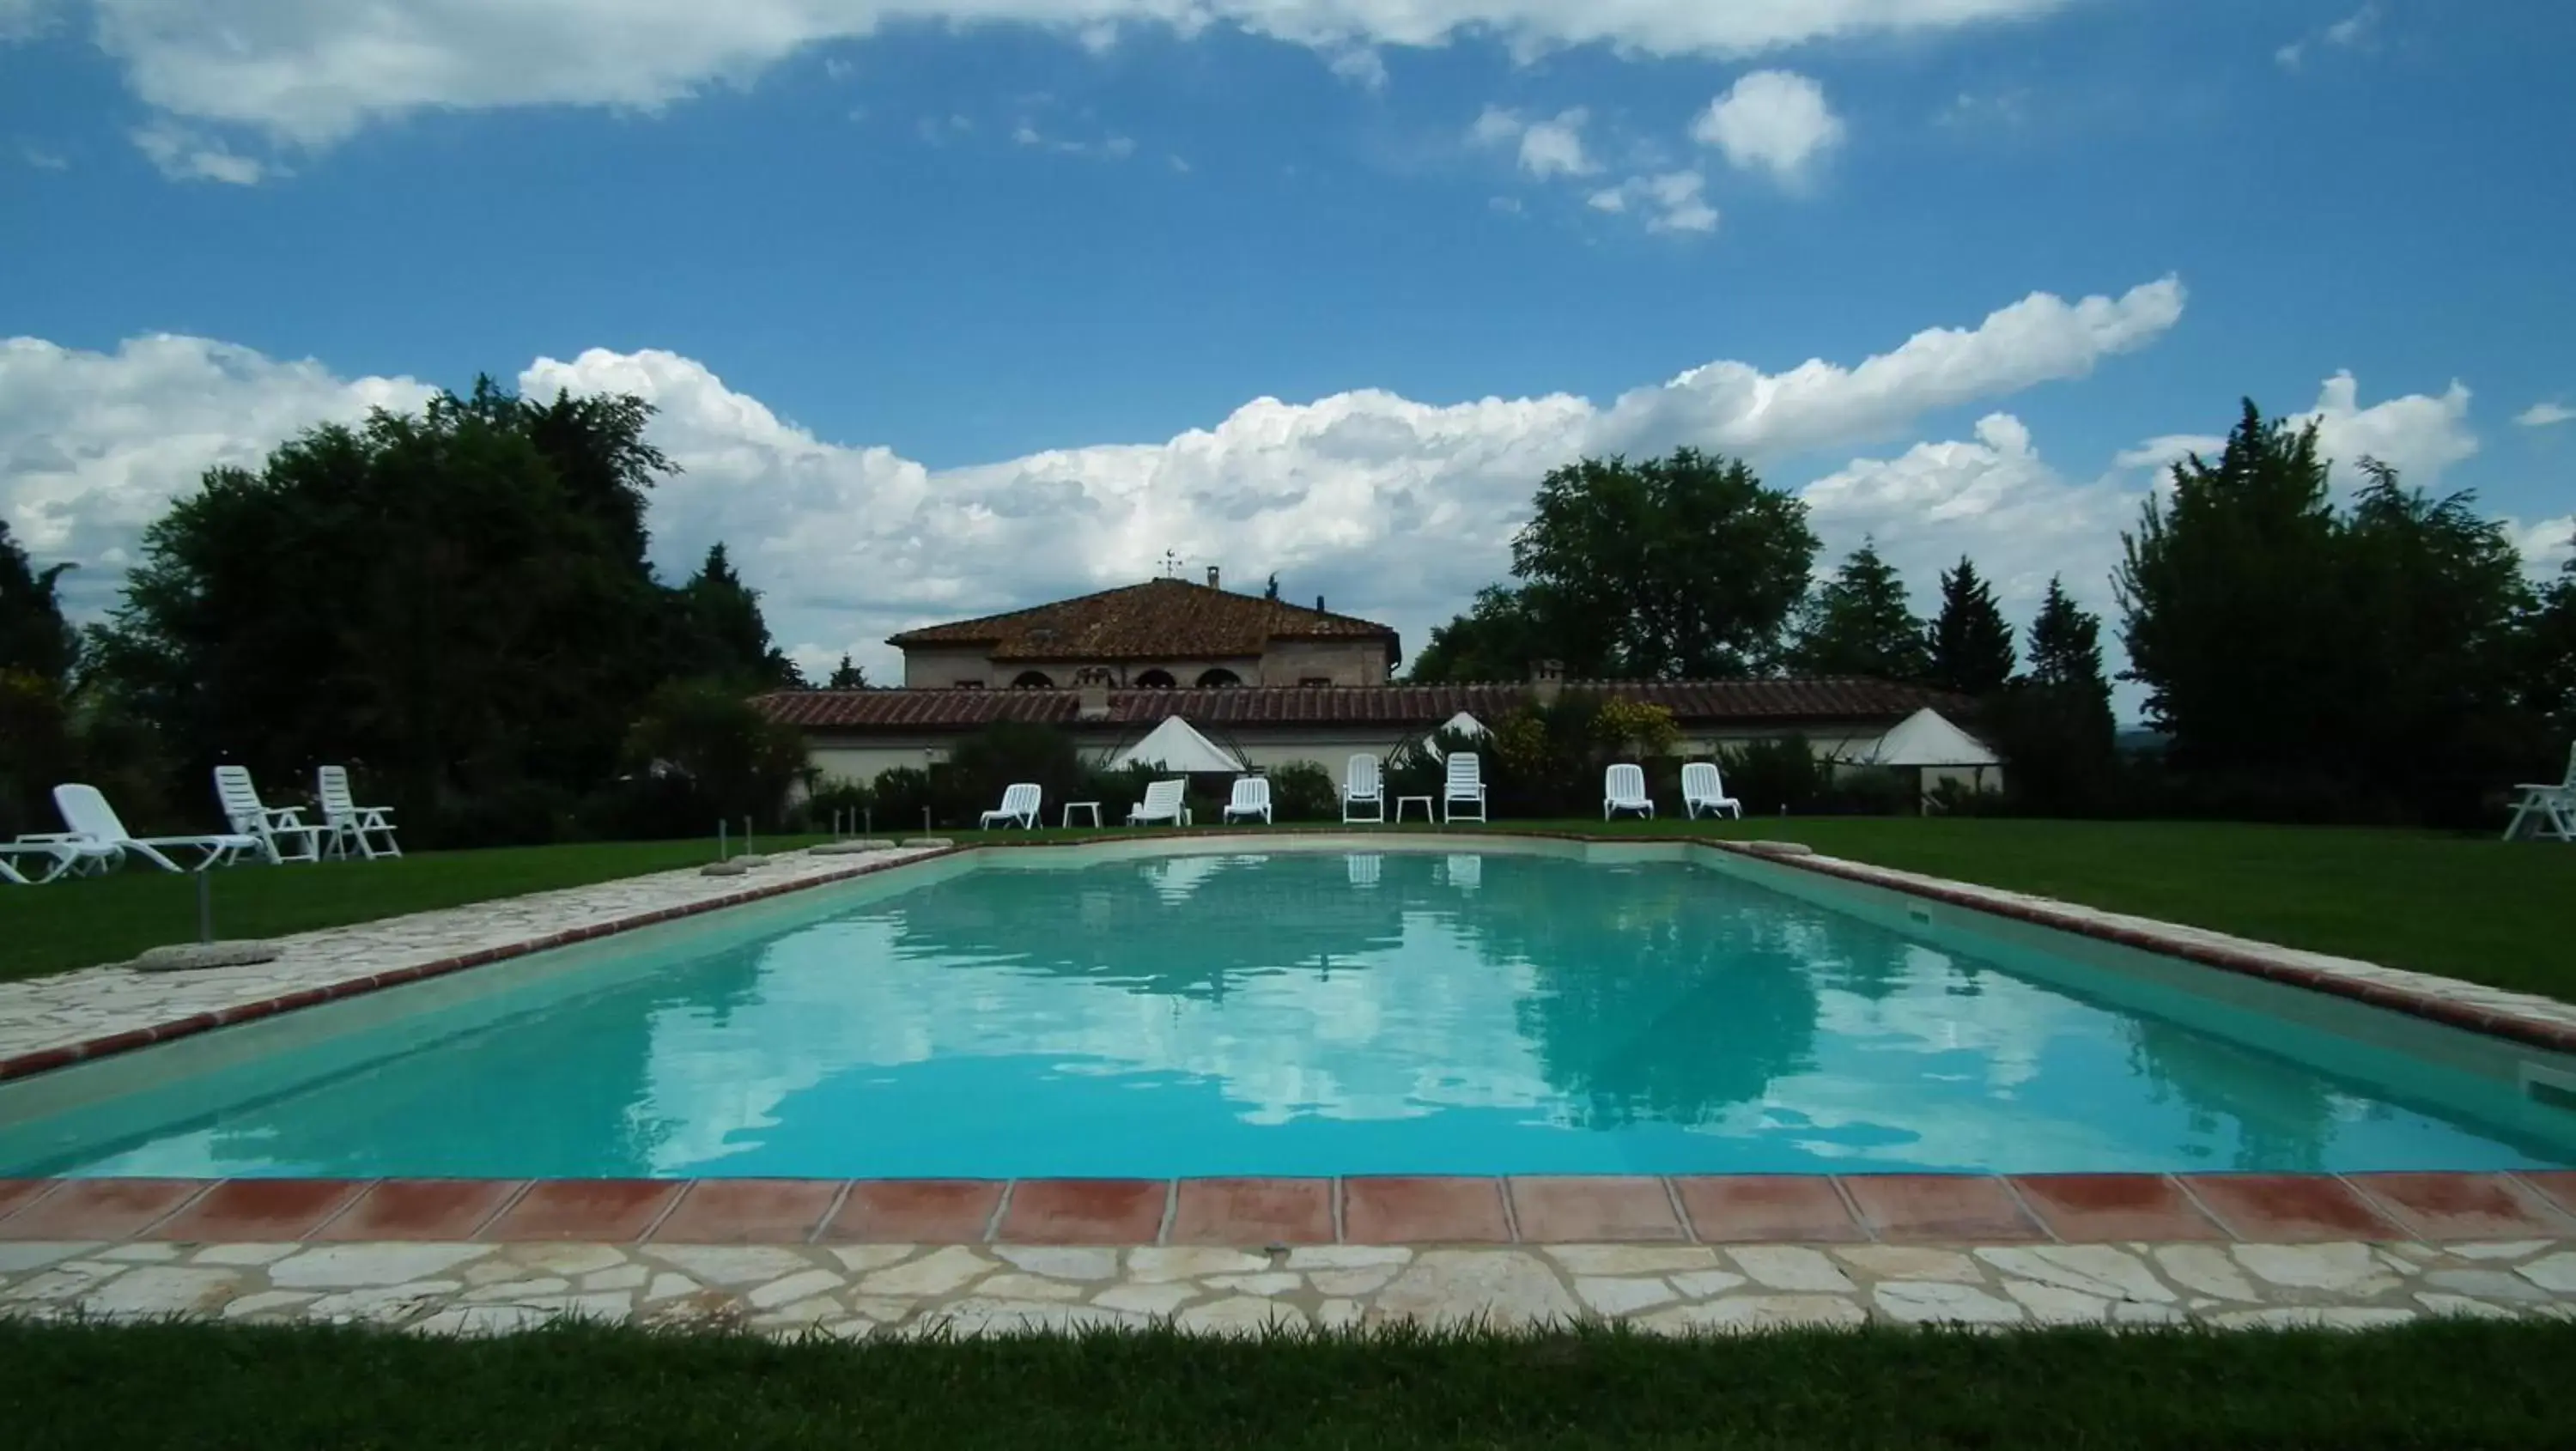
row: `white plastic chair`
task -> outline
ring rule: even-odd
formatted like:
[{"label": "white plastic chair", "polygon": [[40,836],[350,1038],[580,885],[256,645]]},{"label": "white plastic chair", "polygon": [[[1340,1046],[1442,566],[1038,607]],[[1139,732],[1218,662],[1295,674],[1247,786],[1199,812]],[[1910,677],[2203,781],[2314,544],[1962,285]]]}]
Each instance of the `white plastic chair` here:
[{"label": "white plastic chair", "polygon": [[1604,820],[1609,820],[1622,811],[1635,812],[1649,819],[1655,815],[1655,805],[1647,791],[1645,775],[1641,766],[1633,763],[1620,763],[1609,766],[1605,774]]},{"label": "white plastic chair", "polygon": [[[107,866],[106,858],[131,853],[167,871],[178,873],[229,863],[244,852],[256,851],[260,844],[257,837],[236,833],[146,838],[133,837],[101,793],[94,787],[76,782],[55,786],[52,797],[70,832],[68,837],[54,839]],[[184,869],[161,848],[199,852],[199,859]]]},{"label": "white plastic chair", "polygon": [[[327,835],[326,855],[346,857],[354,845],[356,851],[371,860],[379,856],[400,857],[388,808],[355,806],[344,766],[320,766],[317,775],[321,810]],[[380,835],[383,841],[381,849],[375,845],[374,838]]]},{"label": "white plastic chair", "polygon": [[1682,767],[1682,792],[1687,816],[1695,820],[1704,808],[1712,813],[1726,812],[1741,820],[1742,808],[1738,800],[1725,794],[1719,767],[1712,762],[1689,762]]},{"label": "white plastic chair", "polygon": [[1487,820],[1486,788],[1481,778],[1481,762],[1478,753],[1461,751],[1450,754],[1447,759],[1443,799],[1443,824],[1466,817],[1462,804],[1473,808],[1473,820],[1483,822]]},{"label": "white plastic chair", "polygon": [[[1342,819],[1345,824],[1363,821],[1381,823],[1385,822],[1385,799],[1379,758],[1370,754],[1355,754],[1349,758],[1342,795]],[[1370,814],[1364,816],[1359,813],[1361,808],[1367,808]]]},{"label": "white plastic chair", "polygon": [[1190,821],[1185,799],[1186,781],[1182,779],[1166,779],[1148,783],[1143,799],[1129,810],[1127,824],[1133,826],[1163,821],[1179,827],[1189,825]]},{"label": "white plastic chair", "polygon": [[320,839],[327,828],[301,822],[300,808],[268,808],[262,802],[248,769],[240,765],[215,766],[213,773],[218,799],[232,832],[258,838],[260,855],[272,865],[292,861],[318,861],[320,854]]},{"label": "white plastic chair", "polygon": [[984,812],[979,819],[979,829],[991,827],[997,823],[1015,824],[1024,829],[1032,829],[1036,826],[1042,807],[1042,787],[1033,783],[1016,783],[1007,786],[998,809]]},{"label": "white plastic chair", "polygon": [[1266,777],[1242,776],[1233,783],[1230,801],[1224,809],[1221,820],[1226,822],[1257,817],[1267,825],[1273,822],[1270,782]]},{"label": "white plastic chair", "polygon": [[2514,789],[2522,793],[2504,833],[2504,840],[2512,840],[2520,835],[2527,819],[2531,822],[2533,838],[2576,842],[2576,745],[2571,747],[2565,778],[2559,783],[2518,783]]},{"label": "white plastic chair", "polygon": [[1380,884],[1383,859],[1380,855],[1372,854],[1354,854],[1346,858],[1346,868],[1349,886],[1375,888]]}]

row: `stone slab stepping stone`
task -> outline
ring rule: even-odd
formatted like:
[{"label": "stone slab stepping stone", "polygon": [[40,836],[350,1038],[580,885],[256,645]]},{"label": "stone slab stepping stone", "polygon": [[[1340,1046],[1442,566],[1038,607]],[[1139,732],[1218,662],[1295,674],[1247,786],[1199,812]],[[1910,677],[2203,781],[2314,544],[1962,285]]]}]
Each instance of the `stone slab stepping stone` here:
[{"label": "stone slab stepping stone", "polygon": [[700,875],[708,877],[731,877],[748,875],[749,869],[740,858],[706,864],[700,870]]},{"label": "stone slab stepping stone", "polygon": [[1757,841],[1742,842],[1743,849],[1757,854],[1773,856],[1807,856],[1815,854],[1813,847],[1803,843],[1778,841]]},{"label": "stone slab stepping stone", "polygon": [[951,847],[955,843],[949,838],[923,836],[903,839],[899,846],[908,849],[938,849]]},{"label": "stone slab stepping stone", "polygon": [[819,844],[807,849],[809,855],[833,856],[844,855],[855,855],[896,849],[897,843],[891,839],[853,838]]},{"label": "stone slab stepping stone", "polygon": [[238,941],[164,945],[146,950],[129,964],[133,970],[145,972],[184,971],[256,964],[275,960],[282,955],[282,948],[274,942],[244,940]]}]

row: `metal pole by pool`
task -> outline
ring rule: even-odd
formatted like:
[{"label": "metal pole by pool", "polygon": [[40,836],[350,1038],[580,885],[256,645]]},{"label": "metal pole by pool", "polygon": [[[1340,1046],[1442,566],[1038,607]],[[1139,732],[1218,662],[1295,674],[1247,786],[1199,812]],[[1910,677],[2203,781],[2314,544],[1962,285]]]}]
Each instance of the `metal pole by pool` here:
[{"label": "metal pole by pool", "polygon": [[756,853],[756,847],[754,839],[753,820],[752,816],[746,815],[744,822],[744,828],[745,850],[747,855]]},{"label": "metal pole by pool", "polygon": [[729,826],[725,820],[719,819],[719,861],[729,858]]},{"label": "metal pole by pool", "polygon": [[196,897],[199,943],[212,943],[211,889],[210,880],[206,871],[200,870],[193,874],[196,880]]}]

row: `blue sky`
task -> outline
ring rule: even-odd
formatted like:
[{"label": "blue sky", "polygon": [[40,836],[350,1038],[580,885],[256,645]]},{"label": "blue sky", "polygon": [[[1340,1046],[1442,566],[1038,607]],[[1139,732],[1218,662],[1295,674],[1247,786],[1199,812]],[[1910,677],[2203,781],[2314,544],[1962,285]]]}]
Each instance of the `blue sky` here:
[{"label": "blue sky", "polygon": [[2576,6],[2415,0],[1629,0],[535,0],[497,24],[469,0],[316,7],[295,0],[0,0],[0,384],[0,516],[43,557],[79,561],[77,601],[104,603],[143,523],[211,461],[250,459],[299,427],[492,373],[531,387],[634,388],[663,406],[657,436],[689,469],[656,503],[657,554],[672,564],[731,540],[786,643],[816,662],[908,625],[1144,577],[1168,551],[1422,632],[1495,576],[1537,476],[1580,452],[1695,444],[1750,454],[1770,481],[1807,492],[1831,551],[1873,534],[1927,595],[1936,564],[1973,553],[2023,613],[2051,571],[2105,607],[2103,577],[2159,459],[2229,425],[2240,394],[2281,412],[2321,409],[2330,448],[2388,456],[2422,483],[2475,488],[2546,568],[2567,552],[2576,368],[2564,258],[2576,191],[2553,180],[2576,129],[2562,95]]}]

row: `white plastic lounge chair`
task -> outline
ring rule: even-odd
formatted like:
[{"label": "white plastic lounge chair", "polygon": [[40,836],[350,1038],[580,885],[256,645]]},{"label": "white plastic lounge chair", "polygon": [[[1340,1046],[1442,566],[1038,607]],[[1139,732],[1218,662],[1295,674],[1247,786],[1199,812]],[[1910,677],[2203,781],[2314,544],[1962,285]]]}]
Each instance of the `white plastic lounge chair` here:
[{"label": "white plastic lounge chair", "polygon": [[246,767],[230,765],[214,767],[213,775],[218,798],[232,832],[258,838],[260,856],[272,865],[291,861],[318,861],[324,826],[303,824],[299,808],[266,808]]},{"label": "white plastic lounge chair", "polygon": [[1342,795],[1342,819],[1345,824],[1362,821],[1383,823],[1385,819],[1385,800],[1379,758],[1369,754],[1355,754],[1349,758]]},{"label": "white plastic lounge chair", "polygon": [[[355,806],[346,771],[338,765],[320,767],[317,776],[321,809],[328,838],[325,854],[344,857],[354,849],[369,859],[384,856],[399,858],[402,854],[395,841],[390,808]],[[381,849],[374,843],[377,836],[382,838]]]},{"label": "white plastic lounge chair", "polygon": [[[90,785],[69,782],[53,788],[54,801],[81,854],[93,857],[130,853],[174,874],[229,863],[244,852],[257,851],[260,843],[257,837],[236,833],[147,838],[133,838],[102,794]],[[184,868],[161,849],[200,852],[199,859]]]},{"label": "white plastic lounge chair", "polygon": [[1166,821],[1175,826],[1189,826],[1190,818],[1185,799],[1186,781],[1182,779],[1165,779],[1149,783],[1142,801],[1131,808],[1126,821],[1132,826]]},{"label": "white plastic lounge chair", "polygon": [[1604,820],[1609,820],[1622,811],[1637,813],[1648,819],[1655,815],[1655,805],[1647,791],[1645,775],[1641,766],[1632,762],[1609,765],[1605,774]]},{"label": "white plastic lounge chair", "polygon": [[[122,861],[122,850],[77,833],[27,834],[0,844],[0,880],[33,885],[48,883],[65,876],[110,870]],[[44,867],[33,875],[7,860],[11,857],[43,859]]]},{"label": "white plastic lounge chair", "polygon": [[1042,807],[1042,787],[1033,783],[1017,783],[1007,786],[999,808],[983,813],[979,819],[979,829],[993,827],[996,823],[1015,824],[1024,829],[1032,829],[1036,826]]},{"label": "white plastic lounge chair", "polygon": [[2521,794],[2503,838],[2511,841],[2519,836],[2528,819],[2533,838],[2576,842],[2576,745],[2571,747],[2565,778],[2559,783],[2518,783],[2515,788]]},{"label": "white plastic lounge chair", "polygon": [[1443,796],[1443,824],[1468,816],[1468,810],[1472,809],[1472,819],[1481,822],[1487,820],[1486,789],[1481,778],[1481,761],[1477,752],[1451,752],[1446,761],[1446,773]]},{"label": "white plastic lounge chair", "polygon": [[1239,819],[1249,819],[1256,816],[1267,825],[1273,822],[1270,783],[1266,777],[1244,776],[1233,782],[1231,798],[1222,815],[1222,820],[1229,823]]},{"label": "white plastic lounge chair", "polygon": [[1740,802],[1724,793],[1719,766],[1710,762],[1689,762],[1682,767],[1682,791],[1687,816],[1695,820],[1704,809],[1711,813],[1726,812],[1741,820],[1742,810]]}]

